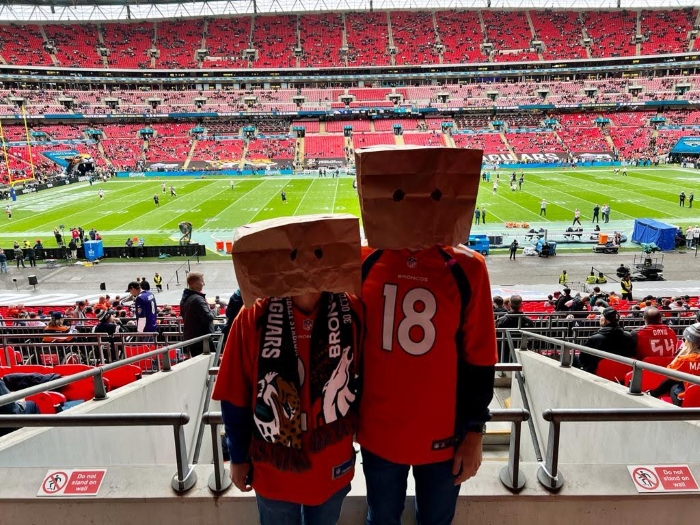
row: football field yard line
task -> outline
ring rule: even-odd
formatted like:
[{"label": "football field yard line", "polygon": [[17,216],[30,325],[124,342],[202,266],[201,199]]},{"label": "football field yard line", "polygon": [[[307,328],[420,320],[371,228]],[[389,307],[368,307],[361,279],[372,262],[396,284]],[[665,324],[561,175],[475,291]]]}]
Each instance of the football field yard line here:
[{"label": "football field yard line", "polygon": [[[226,212],[233,206],[252,192],[263,187],[269,180],[264,180],[260,181],[248,179],[257,183],[252,188],[241,195],[232,202],[225,208],[215,216],[215,220],[219,220],[219,217],[225,216]],[[239,185],[234,186],[238,187]],[[230,189],[230,186],[227,187]]]},{"label": "football field yard line", "polygon": [[336,184],[333,199],[331,212],[335,214],[335,209],[338,192],[338,188],[340,180],[339,178],[336,178]]},{"label": "football field yard line", "polygon": [[[505,200],[511,205],[514,205],[520,208],[533,215],[538,216],[537,212],[532,211],[525,207],[513,201],[502,195],[496,194],[490,196]],[[500,217],[492,213],[491,210],[487,210],[491,215],[500,219]],[[528,192],[520,192],[523,193],[530,193]],[[534,194],[530,194],[534,196]],[[506,222],[505,220],[502,222]]]},{"label": "football field yard line", "polygon": [[292,216],[296,216],[298,211],[306,197],[316,181],[321,180],[317,178],[316,179],[312,179],[311,182],[302,196],[293,213]]},{"label": "football field yard line", "polygon": [[[568,202],[572,200],[584,202],[590,204],[589,209],[592,209],[596,202],[574,196],[574,195],[568,192],[556,189],[557,188],[548,187],[548,191],[558,193],[569,196]],[[566,206],[556,205],[559,207],[566,210],[570,211],[573,217],[574,210],[572,210]],[[628,218],[633,219],[634,217],[620,211],[615,212]],[[531,181],[530,183],[538,186],[547,187],[540,184]],[[612,203],[612,196],[610,196],[610,200]]]},{"label": "football field yard line", "polygon": [[[206,200],[200,203],[200,209],[202,205],[206,206],[207,202],[216,199],[216,197],[227,191],[230,191],[230,186],[225,186],[224,189],[213,194],[208,196]],[[154,229],[162,229],[174,219],[171,216],[170,219],[156,228]],[[168,204],[173,204],[178,202],[179,196],[175,200],[171,200]],[[208,189],[219,185],[215,182],[209,186],[208,185]],[[259,184],[241,196],[241,198],[251,191],[259,186]],[[184,196],[188,198],[197,192]],[[219,214],[217,214],[213,217],[218,217]],[[168,233],[164,230],[161,230],[165,233]],[[225,208],[227,210],[230,205]]]},{"label": "football field yard line", "polygon": [[[250,220],[241,224],[246,224],[256,222],[254,219],[273,199],[279,195],[276,189],[272,196],[264,203],[266,204],[261,205],[258,209],[253,215]],[[293,179],[290,179],[285,182],[285,184],[279,188],[280,192],[286,188]],[[268,179],[271,181],[276,181],[279,179]]]}]

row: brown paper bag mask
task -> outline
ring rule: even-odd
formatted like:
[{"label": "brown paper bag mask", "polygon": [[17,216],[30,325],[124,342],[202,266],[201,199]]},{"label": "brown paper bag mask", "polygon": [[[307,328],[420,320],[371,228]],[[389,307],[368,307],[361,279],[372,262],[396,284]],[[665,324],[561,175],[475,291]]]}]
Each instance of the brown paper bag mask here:
[{"label": "brown paper bag mask", "polygon": [[326,291],[333,292],[346,292],[359,295],[361,284],[361,272],[359,218],[348,214],[312,215],[280,218],[262,221],[238,227],[234,233],[232,255],[236,275],[245,306],[251,306],[258,297],[285,297]]},{"label": "brown paper bag mask", "polygon": [[370,247],[378,249],[422,249],[438,244],[454,246],[467,240],[471,226],[477,196],[483,152],[478,150],[424,147],[378,147],[357,150],[355,154],[358,185],[364,231]]}]

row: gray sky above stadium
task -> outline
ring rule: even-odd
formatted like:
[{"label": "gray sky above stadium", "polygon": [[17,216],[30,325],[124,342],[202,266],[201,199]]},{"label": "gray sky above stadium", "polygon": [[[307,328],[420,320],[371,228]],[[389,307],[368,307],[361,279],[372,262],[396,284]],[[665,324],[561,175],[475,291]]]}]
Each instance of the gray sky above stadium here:
[{"label": "gray sky above stadium", "polygon": [[350,11],[400,9],[487,9],[521,9],[525,8],[540,9],[625,9],[700,7],[700,0],[372,0],[256,0],[202,1],[136,0],[6,0],[0,7],[0,21],[31,22],[53,21],[64,22],[86,20],[90,21],[214,16],[243,14],[318,11]]}]

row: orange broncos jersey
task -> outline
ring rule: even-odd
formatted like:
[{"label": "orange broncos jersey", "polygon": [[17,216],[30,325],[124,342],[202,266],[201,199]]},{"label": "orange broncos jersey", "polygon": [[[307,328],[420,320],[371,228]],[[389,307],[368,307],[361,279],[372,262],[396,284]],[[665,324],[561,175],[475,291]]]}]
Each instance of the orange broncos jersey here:
[{"label": "orange broncos jersey", "polygon": [[[692,353],[691,354],[679,355],[668,365],[668,368],[674,370],[693,375],[700,376],[700,354]],[[684,389],[687,390],[691,385],[691,383],[684,382]],[[678,394],[679,399],[683,399],[684,395],[684,392]]]},{"label": "orange broncos jersey", "polygon": [[360,406],[360,423],[357,441],[370,451],[392,462],[413,465],[445,461],[453,458],[456,426],[458,358],[477,366],[493,366],[497,361],[496,335],[492,312],[490,283],[484,259],[480,254],[463,247],[434,246],[417,252],[406,250],[368,250],[363,265],[362,299],[366,307],[366,334],[362,361],[363,388]]}]

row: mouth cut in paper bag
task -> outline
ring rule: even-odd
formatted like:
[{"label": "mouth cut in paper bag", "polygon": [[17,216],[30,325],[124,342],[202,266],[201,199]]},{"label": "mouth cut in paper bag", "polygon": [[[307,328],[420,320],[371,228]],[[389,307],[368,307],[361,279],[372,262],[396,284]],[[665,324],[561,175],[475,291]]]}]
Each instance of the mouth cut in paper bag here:
[{"label": "mouth cut in paper bag", "polygon": [[357,150],[355,155],[357,176],[364,232],[370,247],[378,249],[421,249],[440,244],[452,246],[463,242],[468,238],[477,197],[483,152],[479,150],[423,147],[377,147]]},{"label": "mouth cut in paper bag", "polygon": [[346,292],[359,295],[361,284],[361,272],[359,219],[349,214],[311,215],[271,219],[238,227],[234,234],[232,256],[235,271],[245,306],[251,306],[258,297],[286,297],[319,292]]}]

